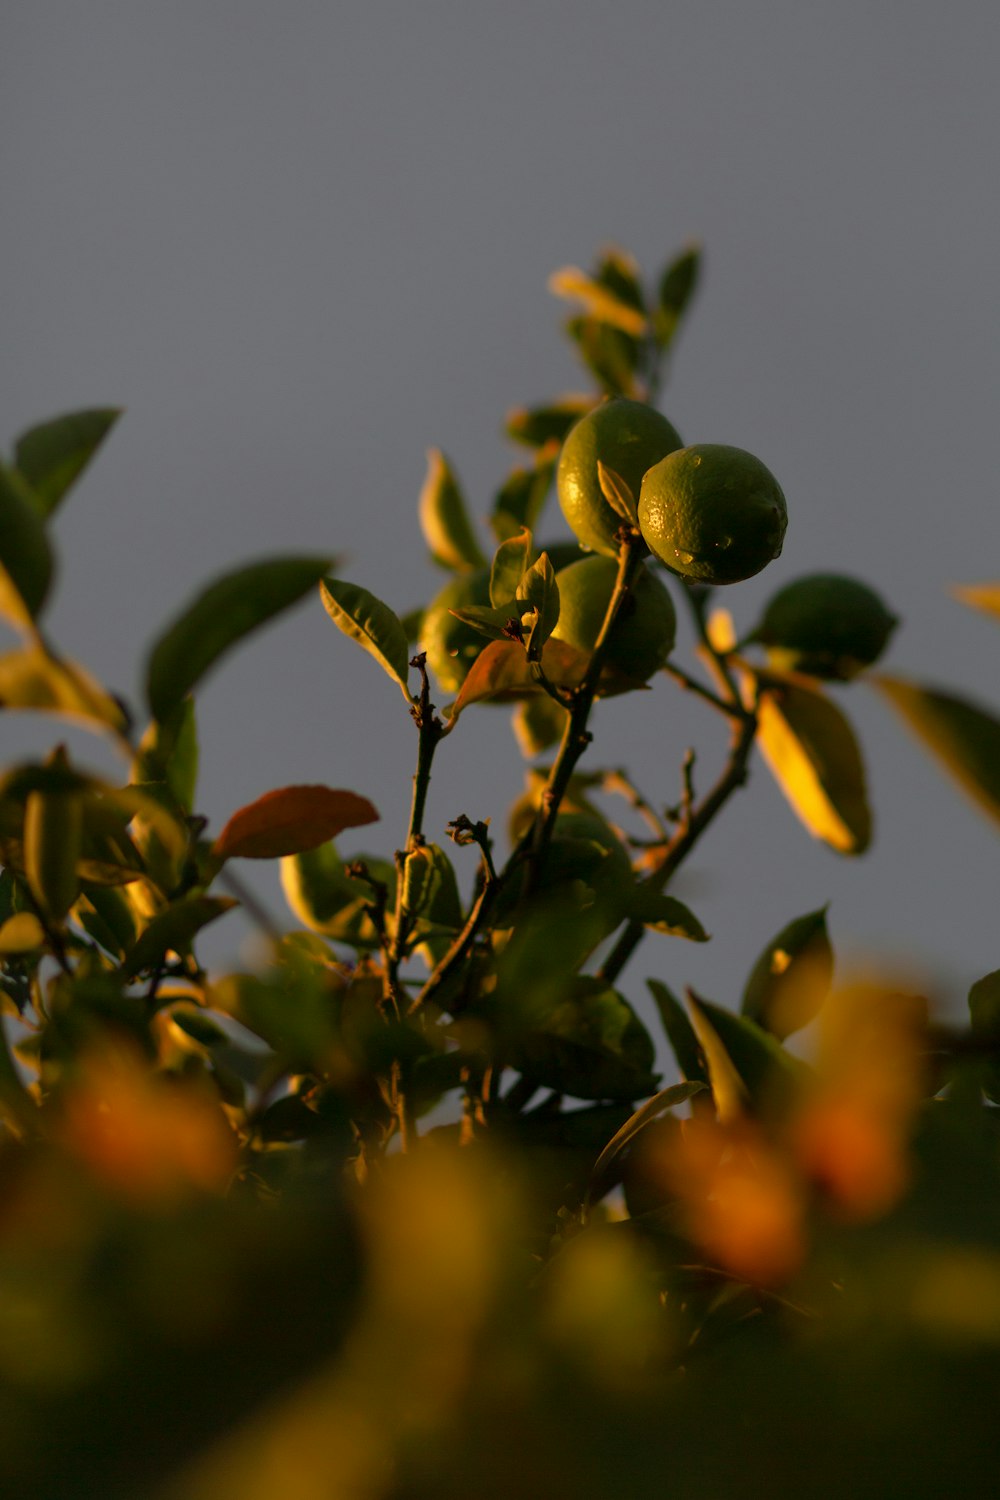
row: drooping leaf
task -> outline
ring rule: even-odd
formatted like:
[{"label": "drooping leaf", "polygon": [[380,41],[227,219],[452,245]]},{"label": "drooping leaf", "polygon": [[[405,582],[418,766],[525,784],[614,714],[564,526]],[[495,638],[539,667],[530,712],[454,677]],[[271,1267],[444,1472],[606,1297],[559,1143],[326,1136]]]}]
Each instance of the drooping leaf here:
[{"label": "drooping leaf", "polygon": [[0,656],[0,707],[15,710],[44,711],[81,721],[90,728],[122,730],[125,725],[125,716],[119,704],[80,666],[64,659],[57,660],[35,644]]},{"label": "drooping leaf", "polygon": [[176,902],[151,921],[123,960],[121,973],[130,981],[140,973],[156,968],[169,952],[185,953],[195,936],[203,927],[216,920],[238,904],[233,898],[200,895],[186,897]]},{"label": "drooping leaf", "polygon": [[968,796],[995,820],[1000,820],[1000,721],[988,710],[952,693],[898,678],[880,675],[869,679],[925,747]]},{"label": "drooping leaf", "polygon": [[389,607],[363,587],[332,578],[326,578],[321,584],[321,596],[327,613],[341,631],[367,651],[400,686],[407,701],[411,701],[407,684],[409,665],[409,654],[406,631],[397,616]]},{"label": "drooping leaf", "polygon": [[549,279],[549,289],[557,296],[582,303],[588,315],[603,323],[637,338],[644,337],[648,329],[648,322],[644,312],[602,283],[575,267],[565,267],[553,273]]},{"label": "drooping leaf", "polygon": [[158,638],[150,654],[146,682],[147,698],[154,717],[165,721],[217,660],[247,635],[303,598],[331,567],[330,558],[282,557],[247,565],[223,576],[203,590]]},{"label": "drooping leaf", "polygon": [[593,394],[567,394],[548,405],[532,408],[516,408],[507,413],[504,430],[513,440],[533,448],[540,448],[551,442],[561,445],[570,429],[596,404]]},{"label": "drooping leaf", "polygon": [[379,815],[369,799],[352,792],[319,785],[296,785],[270,791],[232,815],[213,844],[213,853],[221,860],[237,857],[267,859],[302,853],[326,843],[348,828],[362,826],[378,820]]},{"label": "drooping leaf", "polygon": [[54,562],[47,538],[41,509],[26,481],[14,470],[0,463],[0,611],[18,630],[32,622],[40,612],[48,594],[54,570]]},{"label": "drooping leaf", "polygon": [[834,960],[826,923],[826,905],[789,923],[767,944],[754,965],[743,994],[741,1011],[780,1040],[805,1026],[817,1015],[830,990],[833,974]]},{"label": "drooping leaf", "polygon": [[637,1099],[655,1091],[654,1048],[648,1033],[625,999],[600,979],[578,975],[567,995],[536,1026],[517,1037],[511,1051],[512,1066],[538,1080],[539,1085],[583,1099]]},{"label": "drooping leaf", "polygon": [[663,892],[651,888],[644,881],[637,881],[628,901],[628,915],[655,931],[697,942],[707,942],[710,936],[697,918],[683,902]]},{"label": "drooping leaf", "polygon": [[657,343],[663,351],[670,347],[697,286],[700,271],[701,253],[700,246],[691,246],[667,265],[660,282],[657,308],[654,317],[654,330]]},{"label": "drooping leaf", "polygon": [[[473,663],[450,713],[453,720],[473,702],[542,690],[534,678],[523,646],[516,642],[495,641],[488,644]],[[556,686],[575,687],[581,682],[589,664],[589,657],[562,641],[549,639],[542,650],[541,661],[546,677]]]},{"label": "drooping leaf", "polygon": [[495,537],[501,542],[515,535],[524,528],[534,531],[551,487],[558,457],[558,446],[554,443],[540,450],[534,468],[515,468],[496,495],[490,521]]},{"label": "drooping leaf", "polygon": [[493,609],[502,609],[515,599],[520,581],[533,561],[532,533],[526,526],[518,532],[499,544],[492,561],[490,580],[490,601]]},{"label": "drooping leaf", "polygon": [[18,438],[15,448],[15,465],[29,484],[40,503],[44,517],[51,515],[65,495],[88,465],[121,414],[119,408],[97,408],[73,412],[32,427]]},{"label": "drooping leaf", "polygon": [[593,1189],[597,1188],[610,1165],[646,1126],[667,1111],[685,1103],[706,1088],[705,1084],[698,1082],[682,1082],[661,1090],[639,1107],[619,1129],[603,1149],[593,1167],[587,1197],[591,1198]]},{"label": "drooping leaf", "polygon": [[708,1067],[703,1051],[684,1007],[664,983],[655,979],[647,979],[647,984],[657,1008],[660,1019],[683,1077],[690,1082],[699,1082],[708,1087],[710,1082]]},{"label": "drooping leaf", "polygon": [[419,498],[418,515],[423,534],[434,561],[444,568],[459,572],[475,571],[486,567],[486,560],[476,538],[462,493],[450,464],[442,452],[435,448],[428,451],[428,470]]},{"label": "drooping leaf", "polygon": [[809,832],[840,853],[854,855],[864,852],[871,839],[871,815],[867,799],[864,766],[852,728],[840,709],[810,680],[794,674],[757,673],[761,691],[758,710],[758,741],[763,757],[790,805]]},{"label": "drooping leaf", "polygon": [[791,1091],[806,1074],[805,1067],[784,1050],[776,1038],[750,1019],[714,1004],[688,991],[688,1006],[694,1029],[706,1058],[720,1119],[727,1119],[732,1109],[739,1115],[748,1103],[755,1111],[783,1107]]}]

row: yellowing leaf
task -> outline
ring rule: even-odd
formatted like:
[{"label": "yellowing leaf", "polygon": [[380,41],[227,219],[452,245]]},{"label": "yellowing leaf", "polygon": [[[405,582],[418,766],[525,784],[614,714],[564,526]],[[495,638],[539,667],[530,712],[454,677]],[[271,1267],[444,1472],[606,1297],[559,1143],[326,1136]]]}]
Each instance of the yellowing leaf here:
[{"label": "yellowing leaf", "polygon": [[434,448],[428,451],[428,471],[419,499],[418,514],[422,531],[433,559],[441,566],[459,572],[475,571],[486,566],[486,559],[477,541],[458,482],[446,457],[439,449]]},{"label": "yellowing leaf", "polygon": [[843,854],[858,854],[868,847],[871,836],[871,816],[867,800],[863,762],[851,725],[831,700],[812,681],[789,674],[759,673],[758,743],[765,761],[790,805],[809,832]]},{"label": "yellowing leaf", "polygon": [[565,267],[553,273],[549,280],[549,290],[562,298],[580,301],[592,316],[637,338],[645,337],[648,327],[647,319],[642,312],[620,300],[607,288],[576,267]]},{"label": "yellowing leaf", "polygon": [[952,595],[966,605],[980,610],[1000,619],[1000,583],[985,583],[978,585],[968,585],[954,586],[951,590]]},{"label": "yellowing leaf", "polygon": [[361,826],[378,820],[379,814],[368,799],[349,791],[331,789],[321,785],[300,785],[273,790],[233,814],[214,843],[213,852],[220,860],[235,857],[258,858],[277,858],[312,850],[336,836],[346,828]]},{"label": "yellowing leaf", "polygon": [[[515,694],[542,691],[532,675],[523,646],[516,642],[494,641],[487,645],[475,660],[450,711],[452,721],[473,702]],[[581,682],[589,664],[589,657],[563,641],[549,639],[542,648],[541,663],[548,680],[558,686],[575,687]]]},{"label": "yellowing leaf", "polygon": [[965,792],[994,819],[1000,820],[1000,722],[989,712],[953,694],[901,679],[880,675],[870,680],[924,745]]},{"label": "yellowing leaf", "polygon": [[123,729],[126,719],[119,705],[83,668],[69,661],[55,659],[33,646],[0,656],[0,706],[8,709],[45,711],[84,721],[89,727]]},{"label": "yellowing leaf", "polygon": [[32,912],[24,911],[9,917],[0,927],[0,955],[17,955],[32,951],[44,945],[46,940],[44,930],[38,917]]}]

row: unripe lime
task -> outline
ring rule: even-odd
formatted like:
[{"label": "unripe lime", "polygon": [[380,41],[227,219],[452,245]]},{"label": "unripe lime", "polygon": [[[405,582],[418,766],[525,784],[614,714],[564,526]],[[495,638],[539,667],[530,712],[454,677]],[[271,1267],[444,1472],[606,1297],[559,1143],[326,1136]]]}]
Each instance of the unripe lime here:
[{"label": "unripe lime", "polygon": [[710,584],[730,584],[753,576],[780,554],[787,523],[786,501],[777,480],[758,458],[744,450],[726,445],[704,444],[673,451],[647,472],[642,483],[638,509],[640,529],[649,548],[672,570],[689,579]]},{"label": "unripe lime", "polygon": [[875,592],[861,581],[838,574],[813,574],[791,582],[771,599],[752,638],[767,646],[769,657],[776,666],[791,668],[823,679],[846,680],[878,659],[898,621]]},{"label": "unripe lime", "polygon": [[557,489],[561,507],[570,527],[584,546],[612,557],[618,554],[617,532],[624,520],[609,504],[602,493],[597,466],[599,460],[626,481],[637,501],[644,473],[681,444],[681,439],[667,418],[649,405],[618,397],[593,409],[570,430],[564,443],[557,470]]},{"label": "unripe lime", "polygon": [[458,692],[473,662],[488,642],[483,634],[450,613],[451,609],[490,605],[488,570],[482,571],[457,577],[445,587],[428,607],[421,629],[420,643],[427,656],[428,663],[444,692]]},{"label": "unripe lime", "polygon": [[[606,664],[619,674],[644,682],[663,666],[673,648],[676,631],[676,617],[672,599],[663,584],[643,567],[619,612],[608,643]],[[560,601],[559,618],[553,636],[589,654],[595,646],[615,585],[619,565],[609,557],[589,556],[563,569],[556,575]]]}]

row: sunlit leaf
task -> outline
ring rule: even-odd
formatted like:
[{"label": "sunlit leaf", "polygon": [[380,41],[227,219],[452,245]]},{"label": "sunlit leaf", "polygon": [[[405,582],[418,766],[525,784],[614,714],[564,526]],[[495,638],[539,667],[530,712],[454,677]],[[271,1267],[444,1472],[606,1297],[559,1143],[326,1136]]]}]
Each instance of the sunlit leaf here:
[{"label": "sunlit leaf", "polygon": [[91,728],[122,730],[125,725],[125,716],[119,704],[80,666],[64,659],[58,661],[34,644],[0,656],[0,708],[43,711],[81,721]]},{"label": "sunlit leaf", "polygon": [[954,694],[897,678],[880,675],[870,679],[907,725],[966,794],[995,820],[1000,820],[1000,722],[990,711]]},{"label": "sunlit leaf", "polygon": [[65,495],[88,465],[121,414],[118,408],[99,408],[73,412],[32,427],[18,438],[15,448],[15,464],[40,502],[44,516],[51,515]]},{"label": "sunlit leaf", "polygon": [[504,429],[511,438],[530,447],[539,448],[551,442],[561,445],[569,431],[596,403],[594,395],[573,393],[562,397],[548,405],[532,408],[516,408],[508,413]]},{"label": "sunlit leaf", "polygon": [[696,289],[700,272],[701,251],[699,246],[692,246],[669,263],[664,271],[660,282],[657,308],[654,317],[654,331],[657,342],[661,349],[667,349],[672,344],[679,326]]},{"label": "sunlit leaf", "polygon": [[636,499],[626,481],[614,470],[598,459],[597,464],[598,479],[603,496],[614,511],[629,525],[638,527],[638,516]]},{"label": "sunlit leaf", "polygon": [[526,633],[526,646],[531,660],[538,660],[543,647],[549,639],[558,622],[560,611],[559,590],[551,560],[544,551],[539,558],[528,568],[517,587],[516,602],[525,609],[534,612],[534,619]]},{"label": "sunlit leaf", "polygon": [[950,590],[953,596],[968,606],[978,609],[996,618],[1000,618],[1000,583],[986,583],[977,585],[965,585],[955,586]]},{"label": "sunlit leaf", "polygon": [[212,852],[220,859],[239,857],[265,859],[282,857],[317,848],[348,828],[366,825],[378,819],[379,815],[369,800],[350,791],[329,788],[322,785],[298,785],[272,790],[233,814],[214,843]]},{"label": "sunlit leaf", "polygon": [[524,528],[534,530],[550,490],[558,458],[559,446],[554,443],[540,450],[535,467],[514,469],[496,496],[490,520],[491,527],[498,541],[503,541],[515,535]]},{"label": "sunlit leaf", "polygon": [[553,273],[549,279],[549,289],[557,296],[582,303],[589,315],[636,338],[642,338],[647,332],[648,322],[644,313],[618,296],[609,288],[576,267],[566,267]]},{"label": "sunlit leaf", "polygon": [[409,652],[406,631],[397,616],[389,607],[363,587],[327,577],[320,585],[324,608],[340,630],[367,651],[400,686],[405,697],[410,701],[408,686]]},{"label": "sunlit leaf", "polygon": [[831,987],[834,963],[833,952],[828,935],[825,906],[788,923],[767,945],[759,956],[749,977],[742,999],[742,1012],[781,1040],[807,1025],[818,1013]]},{"label": "sunlit leaf", "polygon": [[331,567],[330,558],[284,557],[247,565],[220,578],[201,592],[161,635],[150,653],[146,684],[148,702],[156,719],[166,719],[217,660],[247,635],[303,598]]},{"label": "sunlit leaf", "polygon": [[[294,914],[310,929],[334,940],[362,949],[378,948],[380,940],[369,914],[374,901],[373,887],[364,879],[347,876],[345,862],[332,842],[301,854],[285,857],[281,863],[281,881],[286,900]],[[364,855],[364,862],[374,878],[385,886],[388,905],[394,902],[396,873],[392,862]]]},{"label": "sunlit leaf", "polygon": [[224,915],[238,904],[233,898],[202,896],[186,897],[176,902],[152,920],[123,960],[122,971],[125,979],[132,979],[141,973],[155,968],[161,964],[169,952],[185,953],[196,935],[202,928]]},{"label": "sunlit leaf", "polygon": [[187,697],[173,709],[164,721],[151,720],[143,736],[133,767],[133,779],[138,782],[165,781],[175,801],[188,813],[192,813],[197,779],[199,754],[194,699]]},{"label": "sunlit leaf", "polygon": [[429,450],[427,475],[419,497],[418,514],[423,535],[433,558],[440,566],[459,572],[475,571],[486,567],[486,559],[475,536],[464,499],[453,471],[444,454],[437,448]]},{"label": "sunlit leaf", "polygon": [[710,1082],[706,1059],[687,1013],[681,1003],[664,983],[655,979],[647,979],[647,984],[657,1008],[660,1019],[683,1077],[690,1082],[700,1082],[708,1086]]},{"label": "sunlit leaf", "polygon": [[637,881],[628,901],[628,915],[633,920],[639,921],[651,929],[664,934],[684,938],[697,942],[709,941],[709,935],[697,918],[683,902],[661,891],[655,890],[642,881]]},{"label": "sunlit leaf", "polygon": [[758,711],[758,743],[764,758],[790,805],[810,832],[840,853],[856,855],[867,849],[871,836],[871,816],[867,799],[864,766],[852,728],[840,710],[811,680],[789,674],[759,673],[761,692]]},{"label": "sunlit leaf", "polygon": [[493,608],[499,610],[513,601],[517,593],[519,583],[533,560],[532,533],[526,526],[499,545],[492,560],[490,580],[490,601]]},{"label": "sunlit leaf", "polygon": [[528,759],[548,749],[560,740],[564,732],[568,714],[568,710],[545,693],[531,697],[516,705],[512,720],[514,732],[522,754]]},{"label": "sunlit leaf", "polygon": [[32,912],[24,911],[10,917],[0,925],[0,955],[13,956],[32,951],[43,946],[46,941],[45,931],[38,917]]},{"label": "sunlit leaf", "polygon": [[736,1121],[744,1115],[748,1101],[747,1087],[725,1045],[717,1033],[707,1006],[689,990],[687,997],[692,1027],[707,1065],[711,1090],[720,1122],[726,1124]]},{"label": "sunlit leaf", "polygon": [[507,607],[501,608],[473,605],[451,608],[447,612],[489,640],[510,640],[510,627],[512,620],[519,628],[521,623],[521,609],[515,609],[512,600]]},{"label": "sunlit leaf", "polygon": [[[541,691],[534,678],[523,646],[515,642],[495,641],[487,645],[473,663],[450,713],[453,720],[472,703],[511,694]],[[574,687],[581,682],[589,664],[589,657],[564,642],[550,639],[543,648],[541,659],[543,669],[550,682],[557,686]]]},{"label": "sunlit leaf", "polygon": [[791,1091],[807,1073],[805,1066],[784,1050],[776,1038],[748,1017],[736,1014],[688,992],[688,1005],[694,1029],[706,1058],[720,1119],[725,1121],[744,1111],[748,1105],[759,1111],[783,1106]]},{"label": "sunlit leaf", "polygon": [[46,534],[40,506],[26,481],[15,471],[0,463],[0,612],[18,629],[32,622],[42,609],[52,580],[54,562]]}]

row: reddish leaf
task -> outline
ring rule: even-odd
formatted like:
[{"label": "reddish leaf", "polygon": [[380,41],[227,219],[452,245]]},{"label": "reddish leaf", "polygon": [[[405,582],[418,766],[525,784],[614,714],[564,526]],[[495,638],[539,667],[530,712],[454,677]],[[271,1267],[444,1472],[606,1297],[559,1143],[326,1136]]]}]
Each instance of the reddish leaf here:
[{"label": "reddish leaf", "polygon": [[345,829],[364,825],[378,820],[379,814],[368,799],[346,790],[332,789],[322,785],[303,785],[275,789],[232,814],[215,843],[212,851],[218,857],[276,858],[312,850],[340,834]]},{"label": "reddish leaf", "polygon": [[[470,704],[480,700],[522,696],[527,693],[543,691],[532,675],[524,647],[513,641],[494,641],[485,647],[473,663],[450,713],[453,720]],[[543,647],[541,660],[546,676],[554,685],[574,688],[583,680],[590,658],[561,640],[549,639]]]}]

